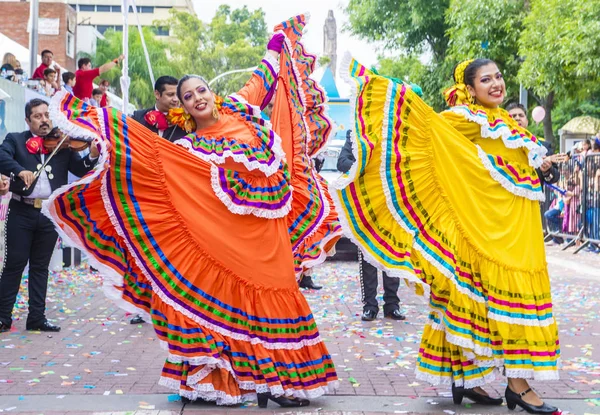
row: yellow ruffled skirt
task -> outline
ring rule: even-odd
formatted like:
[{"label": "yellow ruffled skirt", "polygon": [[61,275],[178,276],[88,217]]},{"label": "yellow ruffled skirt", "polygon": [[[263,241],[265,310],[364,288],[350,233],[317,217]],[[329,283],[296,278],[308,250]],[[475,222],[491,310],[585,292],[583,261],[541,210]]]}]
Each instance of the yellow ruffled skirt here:
[{"label": "yellow ruffled skirt", "polygon": [[552,310],[549,278],[545,258],[539,202],[510,193],[492,177],[481,160],[476,146],[402,84],[375,74],[348,57],[342,67],[342,74],[351,84],[356,95],[352,101],[355,119],[354,154],[357,161],[350,171],[335,184],[337,190],[333,195],[345,233],[359,246],[367,260],[390,275],[405,279],[418,293],[429,298],[430,312],[421,343],[417,367],[417,378],[436,384],[453,382],[471,388],[493,380],[495,372],[501,369],[507,377],[543,379],[557,379],[560,352],[557,327]]}]

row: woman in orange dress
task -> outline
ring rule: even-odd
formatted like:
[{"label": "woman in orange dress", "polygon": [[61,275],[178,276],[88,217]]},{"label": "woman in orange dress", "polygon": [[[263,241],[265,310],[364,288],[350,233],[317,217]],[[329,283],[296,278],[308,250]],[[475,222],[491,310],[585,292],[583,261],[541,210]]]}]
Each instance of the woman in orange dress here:
[{"label": "woman in orange dress", "polygon": [[[65,239],[88,253],[91,262],[104,274],[106,293],[126,310],[144,315],[152,324],[168,355],[159,384],[176,390],[183,398],[209,400],[225,406],[258,398],[261,408],[270,399],[283,406],[308,406],[310,399],[332,391],[338,382],[332,360],[321,339],[309,307],[297,286],[287,222],[293,196],[290,175],[280,136],[260,115],[260,108],[278,78],[278,93],[290,97],[299,96],[306,78],[295,75],[290,63],[301,59],[299,38],[306,21],[301,15],[281,24],[271,44],[280,44],[281,54],[270,52],[241,91],[222,100],[215,97],[201,77],[185,76],[178,88],[185,109],[192,116],[186,122],[196,130],[176,145],[158,137],[114,108],[94,108],[63,92],[52,100],[51,117],[67,134],[96,140],[102,152],[97,168],[79,181],[57,191],[45,205],[43,211],[53,219]],[[303,136],[298,130],[311,130],[310,123],[287,128],[295,141]],[[284,69],[277,75],[279,62]]]}]

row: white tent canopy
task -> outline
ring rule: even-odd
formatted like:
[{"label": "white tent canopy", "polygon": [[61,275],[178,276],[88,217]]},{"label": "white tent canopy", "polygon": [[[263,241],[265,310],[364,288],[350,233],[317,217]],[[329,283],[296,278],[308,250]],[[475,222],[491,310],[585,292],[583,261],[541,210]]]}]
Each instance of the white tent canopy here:
[{"label": "white tent canopy", "polygon": [[[12,53],[21,64],[21,68],[28,71],[30,58],[29,53],[29,49],[23,46],[11,39],[7,36],[0,32],[0,59],[3,58],[5,53]],[[38,54],[37,59],[37,63],[40,64],[41,62],[41,58]]]}]

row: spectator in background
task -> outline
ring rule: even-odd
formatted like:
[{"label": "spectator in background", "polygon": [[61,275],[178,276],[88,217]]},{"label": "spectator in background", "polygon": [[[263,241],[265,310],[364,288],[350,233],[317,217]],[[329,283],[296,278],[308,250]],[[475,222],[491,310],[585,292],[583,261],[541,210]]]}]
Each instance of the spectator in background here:
[{"label": "spectator in background", "polygon": [[89,103],[94,106],[100,106],[100,104],[102,96],[102,92],[99,88],[95,88],[92,92],[92,98],[89,99]]},{"label": "spectator in background", "polygon": [[13,72],[18,68],[20,68],[20,64],[14,55],[10,53],[5,53],[5,54],[2,61],[2,66],[0,67],[0,71],[6,71],[7,75],[8,80],[11,74],[12,76],[11,71],[14,71]]},{"label": "spectator in background", "polygon": [[42,86],[44,87],[45,94],[48,96],[52,96],[60,88],[57,81],[57,73],[53,68],[48,68],[44,70],[44,78],[42,82]]},{"label": "spectator in background", "polygon": [[99,88],[102,92],[102,97],[100,103],[100,107],[106,107],[110,106],[110,101],[107,95],[107,92],[110,85],[109,81],[105,79],[102,79],[99,84]]},{"label": "spectator in background", "polygon": [[590,139],[584,139],[581,145],[581,150],[580,154],[584,157],[591,153],[592,151],[592,143]]},{"label": "spectator in background", "polygon": [[527,116],[527,110],[522,104],[518,103],[511,103],[505,108],[509,114],[517,123],[521,127],[527,129],[529,124]]},{"label": "spectator in background", "polygon": [[75,74],[76,76],[76,82],[74,88],[73,88],[75,96],[85,101],[92,97],[93,87],[93,80],[97,77],[115,67],[123,59],[123,55],[122,55],[110,62],[104,64],[98,68],[92,69],[92,64],[90,58],[82,58],[78,60],[78,69]]},{"label": "spectator in background", "polygon": [[55,62],[53,65],[53,52],[49,50],[43,50],[41,54],[42,62],[34,72],[31,78],[34,79],[44,79],[44,71],[52,66],[58,75],[60,74],[60,68]]},{"label": "spectator in background", "polygon": [[65,90],[66,90],[71,94],[73,94],[73,89],[75,85],[75,80],[76,78],[74,73],[70,72],[66,72],[62,74],[62,78],[64,85]]},{"label": "spectator in background", "polygon": [[[555,193],[555,197],[551,204],[549,208],[544,214],[547,221],[548,229],[550,233],[560,233],[561,231],[562,218],[564,214],[565,203],[562,195],[556,192]],[[559,245],[563,243],[563,239],[557,236],[552,236],[552,240],[547,243],[547,245],[553,244],[557,244]],[[564,196],[572,197],[572,192],[566,191]]]}]

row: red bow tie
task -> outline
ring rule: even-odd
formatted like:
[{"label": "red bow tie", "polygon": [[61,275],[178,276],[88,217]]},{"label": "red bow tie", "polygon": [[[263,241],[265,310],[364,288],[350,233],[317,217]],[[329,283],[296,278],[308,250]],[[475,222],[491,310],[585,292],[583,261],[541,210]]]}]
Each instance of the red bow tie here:
[{"label": "red bow tie", "polygon": [[166,116],[161,112],[157,110],[153,110],[146,113],[145,117],[145,121],[150,125],[155,126],[159,130],[166,130],[168,127],[168,122]]},{"label": "red bow tie", "polygon": [[37,154],[39,153],[43,154],[47,154],[50,152],[44,147],[43,143],[43,139],[42,138],[37,136],[33,136],[33,137],[27,140],[26,145],[27,150],[32,154]]}]

